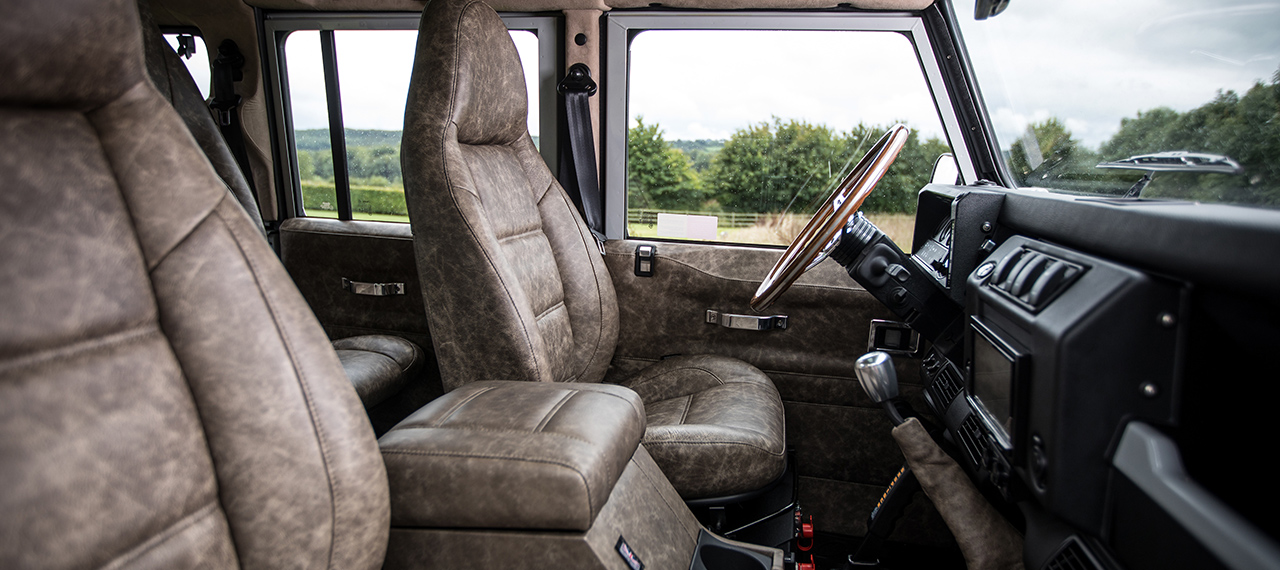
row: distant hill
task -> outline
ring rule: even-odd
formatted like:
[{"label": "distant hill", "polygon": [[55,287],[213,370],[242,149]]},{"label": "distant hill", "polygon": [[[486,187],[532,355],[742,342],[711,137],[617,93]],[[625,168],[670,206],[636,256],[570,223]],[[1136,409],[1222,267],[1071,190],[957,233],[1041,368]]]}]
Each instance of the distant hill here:
[{"label": "distant hill", "polygon": [[[359,147],[369,147],[388,146],[399,147],[401,143],[402,131],[373,130],[369,129],[346,129],[346,144],[348,148]],[[309,129],[295,131],[297,148],[299,150],[315,151],[320,150],[330,150],[331,144],[328,129]],[[539,145],[539,137],[535,136],[533,140],[535,145]]]},{"label": "distant hill", "polygon": [[668,141],[671,146],[688,154],[695,150],[700,150],[712,153],[716,152],[722,149],[726,142],[725,140],[697,139],[699,140],[672,140]]}]

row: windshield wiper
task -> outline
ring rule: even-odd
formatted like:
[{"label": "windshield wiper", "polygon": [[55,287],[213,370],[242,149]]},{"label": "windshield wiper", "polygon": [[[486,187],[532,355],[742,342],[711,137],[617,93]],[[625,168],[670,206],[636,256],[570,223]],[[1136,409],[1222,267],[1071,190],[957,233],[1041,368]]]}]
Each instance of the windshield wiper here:
[{"label": "windshield wiper", "polygon": [[1138,170],[1147,172],[1122,197],[1127,198],[1138,198],[1152,179],[1154,172],[1179,172],[1202,173],[1239,174],[1244,171],[1239,163],[1224,155],[1183,151],[1166,151],[1152,154],[1138,155],[1115,161],[1099,163],[1095,168]]}]

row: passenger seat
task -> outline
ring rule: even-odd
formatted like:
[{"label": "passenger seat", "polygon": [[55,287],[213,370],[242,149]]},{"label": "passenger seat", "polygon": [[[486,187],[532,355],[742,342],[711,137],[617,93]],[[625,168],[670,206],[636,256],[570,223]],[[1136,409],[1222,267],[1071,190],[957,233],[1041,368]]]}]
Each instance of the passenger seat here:
[{"label": "passenger seat", "polygon": [[[186,67],[163,37],[145,2],[140,2],[139,8],[142,20],[147,72],[157,89],[175,109],[229,191],[262,233],[264,226],[254,194],[221,133],[210,110]],[[332,341],[343,368],[366,409],[370,409],[398,392],[417,376],[425,357],[421,348],[406,339],[388,335],[362,335]]]}]

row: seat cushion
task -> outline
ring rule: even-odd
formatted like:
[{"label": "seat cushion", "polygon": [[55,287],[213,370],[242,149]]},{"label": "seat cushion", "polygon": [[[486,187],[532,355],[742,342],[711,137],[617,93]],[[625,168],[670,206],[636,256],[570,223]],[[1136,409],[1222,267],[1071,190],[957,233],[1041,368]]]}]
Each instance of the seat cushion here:
[{"label": "seat cushion", "polygon": [[366,409],[371,408],[402,389],[421,367],[424,359],[423,351],[415,344],[402,338],[388,335],[363,335],[335,340],[332,344],[348,377]]},{"label": "seat cushion", "polygon": [[699,355],[667,358],[643,370],[622,384],[638,393],[644,402],[648,426],[642,443],[684,499],[733,495],[761,488],[781,475],[785,468],[785,434],[783,405],[776,388],[764,373],[743,361],[723,356]]},{"label": "seat cushion", "polygon": [[379,440],[391,484],[392,526],[440,528],[504,528],[587,531],[637,448],[645,427],[643,404],[634,392],[615,385],[517,382],[475,382],[448,393],[408,417]]}]

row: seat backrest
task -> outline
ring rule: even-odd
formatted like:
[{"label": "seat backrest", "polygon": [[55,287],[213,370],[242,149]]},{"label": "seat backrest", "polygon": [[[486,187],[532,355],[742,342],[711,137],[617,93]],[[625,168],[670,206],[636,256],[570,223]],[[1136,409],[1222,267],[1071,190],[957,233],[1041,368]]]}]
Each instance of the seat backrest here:
[{"label": "seat backrest", "polygon": [[430,329],[446,390],[477,380],[601,381],[617,344],[618,320],[615,292],[594,239],[562,188],[542,160],[527,130],[527,94],[519,56],[501,19],[486,5],[476,0],[434,0],[423,13],[407,104],[402,151],[406,195]]},{"label": "seat backrest", "polygon": [[[197,143],[229,190],[245,210],[257,229],[266,234],[256,198],[219,128],[211,111],[187,68],[164,38],[159,28],[155,23],[147,1],[143,0],[138,4],[141,14],[146,71],[159,92],[176,110]],[[202,53],[192,57],[206,57]]]},{"label": "seat backrest", "polygon": [[215,174],[177,116],[145,76],[138,13],[131,0],[10,0],[0,4],[0,159],[0,568],[173,567],[242,568],[377,568],[385,554],[389,516],[386,476],[368,420],[323,332],[258,231]]}]

